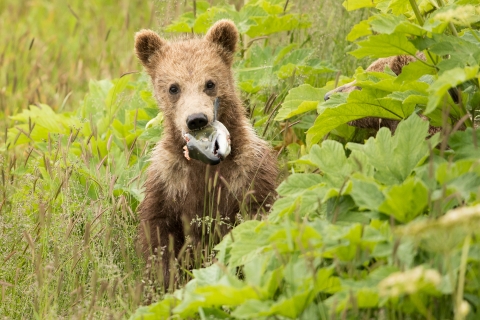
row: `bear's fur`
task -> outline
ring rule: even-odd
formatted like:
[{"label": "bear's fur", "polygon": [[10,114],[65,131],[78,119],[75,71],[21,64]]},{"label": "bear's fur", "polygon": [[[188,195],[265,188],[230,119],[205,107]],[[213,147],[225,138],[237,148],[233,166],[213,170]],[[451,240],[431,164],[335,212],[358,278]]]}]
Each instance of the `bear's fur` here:
[{"label": "bear's fur", "polygon": [[[202,239],[206,244],[218,241],[235,223],[240,212],[253,215],[268,211],[275,197],[276,180],[278,172],[276,160],[269,145],[257,136],[246,116],[246,112],[236,92],[231,68],[238,39],[238,32],[232,21],[222,19],[210,29],[204,38],[181,39],[166,41],[151,30],[142,30],[135,35],[135,53],[151,78],[154,94],[164,117],[164,135],[153,151],[145,185],[145,197],[139,207],[140,220],[139,235],[139,244],[146,260],[153,255],[158,255],[163,272],[164,284],[167,289],[170,278],[171,257],[181,259],[186,246],[191,243],[194,248],[201,245]],[[209,124],[213,121],[213,102],[218,96],[219,100],[218,120],[229,130],[231,137],[231,154],[217,166],[210,166],[195,160],[188,160],[184,157],[182,148],[186,143],[182,135],[189,131],[186,122],[189,115],[201,113],[207,116]],[[216,230],[214,222],[206,226],[198,221],[208,215],[223,223]],[[169,92],[172,85],[177,89],[176,93]],[[213,89],[210,82],[214,83]]]}]

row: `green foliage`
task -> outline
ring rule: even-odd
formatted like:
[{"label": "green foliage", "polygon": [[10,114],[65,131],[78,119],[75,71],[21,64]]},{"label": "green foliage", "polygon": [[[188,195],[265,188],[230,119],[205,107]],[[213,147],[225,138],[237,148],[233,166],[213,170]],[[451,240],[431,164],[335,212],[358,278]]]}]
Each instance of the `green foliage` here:
[{"label": "green foliage", "polygon": [[[63,160],[68,168],[70,165],[80,181],[84,181],[85,186],[99,174],[103,174],[107,171],[116,176],[116,182],[112,187],[113,194],[117,196],[124,193],[128,194],[134,201],[130,203],[134,209],[142,197],[139,189],[131,185],[130,181],[138,171],[142,171],[146,164],[146,156],[138,157],[144,147],[143,141],[156,142],[160,138],[162,129],[157,117],[161,118],[156,103],[147,87],[147,78],[143,77],[135,82],[131,81],[131,76],[126,76],[113,81],[90,81],[90,91],[86,96],[82,106],[75,112],[55,113],[48,105],[33,106],[10,118],[16,122],[15,126],[9,129],[6,147],[12,147],[28,143],[32,149],[41,151],[47,159],[57,158],[56,151],[63,148],[66,152]],[[41,171],[43,178],[48,178],[48,163],[42,163],[36,169]],[[78,159],[81,154],[85,157],[83,162]],[[95,198],[97,193],[92,192],[88,194]],[[56,144],[56,150],[52,150],[52,144]]]},{"label": "green foliage", "polygon": [[[357,71],[354,77],[361,91],[334,95],[323,103],[323,95],[338,83],[329,82],[323,89],[308,81],[290,89],[274,119],[278,122],[294,121],[302,123],[315,108],[318,113],[316,120],[304,125],[307,133],[299,143],[308,145],[308,153],[289,162],[292,173],[276,188],[279,196],[265,221],[248,221],[238,226],[216,246],[216,261],[202,269],[194,270],[194,279],[161,301],[140,310],[131,319],[140,319],[142,315],[155,316],[256,319],[273,317],[299,319],[405,317],[475,319],[480,308],[478,278],[479,259],[478,222],[480,215],[480,181],[478,135],[469,116],[475,114],[478,103],[480,48],[477,17],[471,13],[480,10],[474,1],[452,1],[435,8],[431,1],[377,1],[349,0],[342,5],[348,10],[372,7],[372,15],[355,26],[347,37],[359,46],[351,53],[356,57],[380,58],[395,55],[416,56],[421,51],[427,59],[409,63],[398,76],[386,67],[385,73]],[[400,121],[394,135],[384,127],[362,144],[349,142],[353,137],[344,124],[365,117],[385,118]],[[240,70],[240,84],[247,93],[259,92],[262,82],[253,79],[267,79],[272,69],[259,63],[248,65],[252,69]],[[287,45],[275,57],[270,47],[251,49],[270,66],[283,59],[283,53],[296,49]],[[462,118],[468,130],[450,133],[453,124]],[[430,137],[429,127],[444,124],[444,131]],[[288,152],[301,152],[300,144],[290,144]],[[275,75],[281,80],[282,69],[288,70],[284,64]],[[449,96],[455,90],[459,99]],[[344,83],[348,80],[340,78],[335,82]],[[335,140],[323,140],[327,134]]]},{"label": "green foliage", "polygon": [[[296,152],[306,154],[304,145],[284,143],[280,125],[272,121],[289,88],[308,82],[312,86],[323,86],[335,68],[325,61],[343,60],[340,69],[351,70],[353,57],[345,60],[341,40],[347,29],[362,14],[347,14],[336,1],[331,0],[324,6],[312,0],[291,3],[285,8],[285,1],[251,1],[244,10],[236,0],[238,11],[220,1],[209,1],[213,6],[207,10],[203,2],[167,0],[159,2],[133,1],[118,3],[109,1],[83,2],[75,0],[69,2],[37,0],[27,2],[0,1],[0,42],[2,49],[0,64],[0,120],[4,139],[0,145],[0,237],[2,241],[0,248],[0,315],[9,318],[122,318],[130,316],[140,305],[162,298],[160,289],[145,274],[145,263],[135,251],[138,223],[135,209],[142,197],[142,186],[151,148],[162,132],[162,119],[144,75],[123,76],[119,79],[95,81],[89,79],[116,78],[142,69],[132,51],[134,33],[143,28],[150,28],[162,33],[179,12],[193,12],[192,4],[197,6],[191,22],[207,29],[216,19],[229,18],[236,21],[242,34],[241,47],[235,67],[239,86],[257,129],[273,139],[276,146],[285,145],[291,159],[297,159]],[[178,301],[167,297],[155,312],[167,316]],[[217,308],[203,308],[201,316],[224,317],[231,312]],[[311,113],[310,120],[295,125],[294,130],[308,126],[313,120]],[[204,257],[197,265],[209,264],[212,257]],[[314,17],[300,12],[318,12]],[[138,311],[148,313],[147,307]]]},{"label": "green foliage", "polygon": [[[0,93],[0,104],[16,106],[16,102],[39,101],[18,113],[11,106],[2,113],[9,117],[1,160],[0,237],[5,240],[0,247],[0,314],[15,318],[118,318],[129,316],[133,319],[184,318],[241,319],[294,318],[302,319],[353,318],[433,318],[478,319],[480,307],[480,248],[478,229],[480,218],[480,133],[474,126],[480,101],[479,84],[480,39],[478,2],[471,0],[444,1],[348,0],[342,5],[348,10],[371,8],[355,16],[338,10],[338,2],[312,1],[254,0],[241,6],[189,0],[187,10],[164,30],[172,32],[205,33],[215,21],[225,18],[234,20],[241,33],[240,48],[234,69],[255,128],[272,142],[291,173],[277,186],[278,198],[266,219],[241,223],[215,247],[215,259],[205,257],[177,291],[164,294],[143,273],[145,265],[134,250],[138,222],[134,211],[142,197],[143,172],[148,164],[148,151],[162,134],[162,120],[144,75],[126,76],[113,80],[90,81],[84,101],[80,102],[76,92],[69,101],[65,86],[55,92],[56,76],[68,68],[70,80],[80,72],[79,82],[93,71],[81,72],[79,46],[85,54],[85,65],[103,64],[90,56],[108,59],[108,72],[99,67],[93,74],[121,74],[116,65],[122,60],[123,69],[132,63],[131,51],[125,59],[112,59],[121,51],[105,49],[101,55],[84,49],[90,42],[97,47],[113,37],[120,48],[130,27],[127,19],[108,36],[105,27],[111,17],[98,24],[98,29],[88,28],[88,16],[62,15],[69,27],[54,33],[68,47],[71,66],[49,56],[40,59],[37,51],[20,57],[19,62],[31,57],[43,62],[43,74],[31,73],[45,86],[53,82],[52,88],[35,93],[35,81],[20,81],[17,89],[12,75],[25,78],[28,72],[11,73],[21,63],[11,59],[13,41],[8,36],[1,64],[9,63],[7,81]],[[340,70],[352,72],[353,56],[375,58],[398,54],[414,56],[421,51],[427,59],[408,64],[397,77],[388,67],[384,73],[357,71],[354,78],[361,91],[334,95],[324,103],[325,92],[352,80],[332,73]],[[362,117],[378,117],[401,121],[394,135],[385,128],[369,139],[346,124]],[[33,12],[30,19],[41,18],[46,24],[29,23],[21,26],[58,25],[58,17],[46,8]],[[361,16],[366,17],[344,35],[359,48],[347,47],[339,30]],[[442,133],[429,137],[429,125],[444,126]],[[9,21],[5,8],[18,7],[1,3],[1,21]],[[167,1],[161,5],[176,10],[187,5]],[[132,13],[138,29],[147,25],[137,23],[146,17]],[[88,7],[72,2],[69,13]],[[331,14],[319,17],[312,13],[320,7]],[[81,42],[70,36],[77,33],[90,35]],[[467,129],[452,127],[461,118]],[[26,47],[28,31],[18,47]],[[343,54],[352,49],[352,58]],[[27,97],[20,96],[27,87]],[[454,91],[460,99],[451,98]]]},{"label": "green foliage", "polygon": [[[0,277],[4,292],[0,306],[0,313],[16,318],[29,318],[35,313],[41,318],[115,315],[119,317],[124,311],[133,312],[140,303],[142,264],[135,251],[136,227],[135,209],[142,198],[143,173],[148,162],[147,147],[160,138],[161,130],[161,116],[147,84],[147,76],[126,76],[115,80],[90,81],[90,90],[80,107],[74,112],[55,113],[47,104],[32,106],[11,117],[15,125],[8,129],[5,143],[1,145],[2,153],[1,164],[3,181],[0,223],[0,237],[5,241],[0,250],[0,255],[8,258],[2,261]],[[95,310],[96,299],[109,306],[101,311]],[[124,295],[130,291],[138,292],[137,297]]]},{"label": "green foliage", "polygon": [[117,78],[124,73],[139,70],[138,64],[132,57],[132,48],[133,34],[142,28],[155,28],[154,12],[164,13],[166,4],[139,0],[118,3],[109,0],[89,1],[73,0],[67,3],[60,0],[34,0],[27,3],[13,0],[5,0],[0,3],[0,46],[2,50],[0,62],[0,125],[3,131],[10,123],[8,117],[33,104],[47,104],[54,110],[70,110],[78,107],[79,102],[88,90],[89,79]]},{"label": "green foliage", "polygon": [[[311,22],[308,14],[290,13],[294,7],[290,1],[286,7],[285,1],[281,0],[267,1],[250,1],[238,10],[232,5],[227,4],[214,6],[210,6],[207,1],[195,1],[194,10],[186,12],[165,29],[170,32],[190,32],[204,34],[212,24],[221,19],[229,19],[234,21],[240,33],[240,53],[241,59],[234,65],[238,86],[250,101],[250,105],[274,103],[278,104],[282,102],[289,87],[300,84],[313,85],[320,83],[325,84],[328,75],[336,71],[331,64],[318,58],[318,50],[307,45],[309,40],[300,41],[303,30],[311,27]],[[266,107],[253,109],[252,117],[256,128],[263,129],[265,125],[264,136],[267,129],[277,125],[273,120],[274,113],[278,110]],[[293,101],[290,106],[284,107],[276,117],[277,120],[284,120],[293,116],[315,110],[316,106],[308,105],[297,106]],[[278,34],[288,31],[290,35],[289,42],[276,43]],[[321,90],[318,94],[311,98],[317,101],[321,99],[325,90]],[[304,94],[303,90],[298,90],[297,100]],[[292,95],[287,99],[293,99]]]},{"label": "green foliage", "polygon": [[286,13],[286,9],[291,9],[291,5],[286,8],[284,1],[276,0],[271,1],[260,0],[247,2],[238,12],[233,5],[229,5],[215,6],[210,8],[210,4],[206,1],[195,1],[195,11],[187,12],[183,14],[174,22],[166,28],[166,31],[175,32],[186,32],[205,33],[214,22],[223,19],[230,19],[234,21],[241,33],[253,38],[264,36],[284,31],[288,31],[308,27],[310,23],[305,15]]},{"label": "green foliage", "polygon": [[[159,317],[168,303],[171,307],[169,313],[185,318],[204,314],[212,314],[212,308],[222,312],[229,309],[234,318],[255,319],[274,315],[302,319],[329,317],[339,313],[348,314],[375,314],[383,309],[410,314],[419,313],[428,318],[440,312],[455,312],[460,318],[458,308],[472,303],[472,311],[479,305],[467,297],[478,294],[480,287],[473,284],[478,275],[475,271],[458,275],[471,285],[464,287],[455,274],[469,261],[471,270],[480,267],[474,253],[480,249],[480,243],[469,236],[478,234],[477,228],[468,227],[480,218],[479,206],[469,208],[465,214],[458,215],[454,209],[438,220],[432,217],[441,215],[454,206],[463,205],[467,206],[479,203],[480,172],[478,168],[478,158],[463,154],[460,139],[471,139],[471,131],[461,132],[451,137],[453,149],[448,162],[430,151],[439,141],[437,136],[425,141],[429,124],[414,114],[400,124],[394,136],[385,128],[363,145],[349,143],[346,148],[350,151],[348,157],[341,143],[329,140],[311,148],[310,153],[297,161],[312,167],[316,173],[298,173],[290,176],[277,188],[280,196],[266,222],[248,221],[237,227],[216,246],[217,262],[206,268],[194,271],[195,278],[168,298],[145,309]],[[464,259],[458,259],[462,249],[460,245],[468,240],[469,248]],[[461,295],[460,304],[451,305],[450,295]],[[455,232],[455,241],[437,242]],[[431,307],[436,301],[444,304],[442,311]],[[236,278],[237,273],[242,273],[242,281]]]},{"label": "green foliage", "polygon": [[[367,57],[380,58],[401,55],[416,57],[421,53],[426,57],[426,61],[419,60],[404,68],[399,76],[389,72],[383,74],[358,71],[356,75],[357,85],[364,90],[350,93],[346,98],[332,97],[331,101],[323,102],[319,99],[318,117],[307,133],[306,143],[310,147],[322,140],[324,136],[336,128],[350,121],[366,117],[375,117],[396,120],[405,119],[417,109],[429,117],[433,125],[442,126],[442,113],[449,116],[448,121],[455,122],[467,114],[475,115],[478,107],[480,48],[480,40],[475,12],[479,10],[476,1],[451,1],[440,7],[435,8],[423,1],[415,2],[389,0],[376,2],[368,1],[344,1],[344,7],[350,10],[366,7],[377,8],[372,16],[353,27],[347,39],[357,42],[358,48],[350,53],[357,58]],[[300,110],[277,120],[293,117],[309,110]],[[453,89],[460,98],[453,100],[449,94]],[[467,118],[466,125],[470,127],[474,124]],[[288,103],[285,108],[290,108]]]}]

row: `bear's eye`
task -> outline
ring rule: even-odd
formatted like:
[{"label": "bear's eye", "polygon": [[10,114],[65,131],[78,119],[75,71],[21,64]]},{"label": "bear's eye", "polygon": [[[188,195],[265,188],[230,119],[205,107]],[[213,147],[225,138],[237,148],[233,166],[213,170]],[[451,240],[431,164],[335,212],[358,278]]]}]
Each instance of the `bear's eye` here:
[{"label": "bear's eye", "polygon": [[179,89],[177,85],[171,85],[169,89],[169,93],[173,95],[177,94],[179,91]]},{"label": "bear's eye", "polygon": [[207,81],[206,85],[206,89],[210,89],[210,90],[215,88],[215,83],[213,81],[209,80],[210,81]]}]

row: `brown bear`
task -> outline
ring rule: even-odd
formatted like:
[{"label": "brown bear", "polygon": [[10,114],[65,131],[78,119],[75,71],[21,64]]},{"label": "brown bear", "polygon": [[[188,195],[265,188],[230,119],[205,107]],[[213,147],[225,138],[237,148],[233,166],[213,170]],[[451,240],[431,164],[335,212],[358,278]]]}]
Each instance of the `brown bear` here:
[{"label": "brown bear", "polygon": [[[141,222],[139,228],[139,244],[146,259],[157,256],[160,262],[159,267],[163,269],[163,281],[166,289],[173,275],[170,271],[172,260],[186,258],[185,249],[190,246],[202,250],[208,245],[217,242],[238,220],[242,213],[253,215],[268,211],[274,199],[278,170],[275,156],[268,143],[257,136],[247,118],[245,110],[235,88],[232,65],[239,35],[236,26],[230,20],[221,20],[214,24],[203,38],[185,38],[167,41],[151,30],[142,30],[135,35],[135,52],[152,81],[154,94],[164,117],[164,134],[153,151],[145,185],[145,197],[138,208]],[[197,160],[188,160],[184,155],[184,134],[205,127],[214,120],[213,104],[217,97],[219,102],[217,119],[229,130],[231,141],[231,151],[229,156],[215,166],[205,164]]]},{"label": "brown bear", "polygon": [[[368,72],[383,72],[387,66],[397,75],[401,74],[403,67],[419,59],[426,61],[426,57],[422,52],[418,52],[415,57],[403,55],[377,59],[365,70]],[[355,127],[362,128],[367,128],[377,130],[383,127],[390,129],[394,133],[400,121],[396,120],[368,117],[361,119],[350,121],[348,124]],[[361,88],[356,85],[356,80],[334,89],[325,94],[324,100],[328,100],[332,94],[339,92],[348,93],[357,90],[361,90]],[[441,131],[441,127],[429,126],[429,137]],[[456,99],[456,90],[451,90],[449,91],[455,101]],[[423,120],[428,121],[428,118],[421,114],[419,115]]]},{"label": "brown bear", "polygon": [[[403,56],[394,56],[386,58],[381,58],[373,62],[366,70],[368,72],[383,72],[387,66],[398,76],[402,71],[403,67],[412,62],[416,61],[417,59],[411,56]],[[382,127],[388,127],[393,133],[400,122],[396,120],[368,117],[366,118],[360,119],[348,122],[350,125],[361,128],[369,128],[378,130]],[[324,100],[328,100],[332,94],[339,92],[348,93],[357,90],[361,90],[361,88],[356,85],[356,80],[334,89],[325,94]],[[418,59],[427,60],[421,51],[417,56]]]}]

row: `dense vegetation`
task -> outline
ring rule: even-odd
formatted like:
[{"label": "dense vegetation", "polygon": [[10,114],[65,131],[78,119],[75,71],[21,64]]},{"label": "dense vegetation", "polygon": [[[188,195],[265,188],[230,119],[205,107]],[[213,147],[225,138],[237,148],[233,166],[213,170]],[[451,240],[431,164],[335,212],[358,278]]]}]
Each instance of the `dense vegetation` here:
[{"label": "dense vegetation", "polygon": [[[2,150],[2,196],[0,206],[0,300],[0,314],[9,318],[131,317],[135,319],[180,318],[205,318],[398,319],[434,318],[476,319],[480,314],[480,243],[477,236],[480,223],[480,134],[475,127],[480,98],[480,8],[475,0],[440,1],[346,0],[342,9],[337,1],[308,1],[262,0],[234,3],[190,1],[185,5],[174,2],[118,4],[121,13],[93,23],[99,12],[107,13],[113,5],[101,0],[103,7],[77,2],[54,9],[47,1],[37,1],[27,8],[13,3],[0,4],[0,41],[7,39],[1,59],[0,101],[5,134]],[[142,185],[150,149],[162,134],[162,121],[144,73],[120,75],[140,68],[132,58],[133,31],[150,26],[169,33],[204,33],[213,22],[224,17],[234,20],[242,35],[236,66],[237,82],[257,132],[270,141],[279,154],[279,164],[283,169],[277,199],[269,216],[237,225],[215,248],[215,260],[207,254],[190,276],[179,267],[182,289],[164,294],[142,274],[145,265],[135,252],[136,207],[142,198]],[[403,54],[414,56],[421,50],[427,59],[409,64],[398,77],[388,67],[383,73],[363,71],[355,58],[377,58]],[[394,135],[384,127],[373,137],[371,131],[350,127],[347,122],[367,116],[402,120]],[[335,95],[323,103],[325,92],[352,79],[341,75],[353,75],[362,91]],[[6,34],[5,21],[23,18],[18,34]],[[441,132],[429,137],[429,126],[442,126]],[[155,9],[163,26],[152,22]],[[34,51],[39,41],[51,42]],[[42,19],[32,30],[27,24]],[[68,28],[58,28],[58,17]],[[35,65],[29,71],[20,64]],[[45,33],[60,40],[49,40]]]}]

